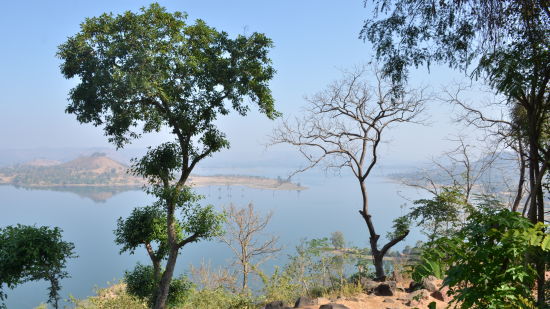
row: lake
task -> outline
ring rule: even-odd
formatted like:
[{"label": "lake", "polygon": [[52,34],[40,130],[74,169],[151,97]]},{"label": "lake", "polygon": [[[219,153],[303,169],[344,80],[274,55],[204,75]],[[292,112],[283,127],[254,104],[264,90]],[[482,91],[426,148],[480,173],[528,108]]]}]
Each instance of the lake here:
[{"label": "lake", "polygon": [[[71,277],[62,281],[62,296],[65,300],[71,295],[77,298],[84,298],[94,294],[94,287],[104,287],[122,278],[125,270],[130,269],[139,261],[145,264],[150,264],[144,249],[138,250],[135,255],[119,254],[119,248],[114,243],[113,231],[117,218],[128,216],[133,208],[151,203],[153,199],[142,191],[134,190],[121,192],[114,190],[104,199],[90,198],[80,192],[72,192],[22,189],[11,186],[0,186],[0,226],[17,224],[59,226],[63,231],[63,238],[74,243],[79,257],[68,261],[68,271]],[[332,176],[314,172],[301,174],[298,180],[309,189],[300,192],[263,190],[243,187],[211,186],[196,189],[205,197],[204,203],[212,204],[218,209],[231,203],[241,207],[253,202],[257,211],[264,214],[273,210],[273,216],[267,232],[280,236],[280,243],[285,249],[277,258],[264,265],[264,270],[270,272],[274,265],[284,265],[287,255],[293,252],[302,237],[313,238],[328,237],[334,230],[343,232],[347,242],[360,247],[368,247],[368,232],[365,223],[358,213],[361,195],[356,180],[351,177]],[[400,206],[407,202],[402,196],[418,198],[418,193],[413,189],[405,188],[378,176],[367,180],[371,213],[378,233],[383,236],[390,228],[394,218],[404,213]],[[221,242],[212,241],[191,244],[183,248],[177,264],[177,273],[187,272],[190,264],[199,265],[201,260],[211,261],[212,265],[228,266],[232,256],[230,250]],[[6,290],[8,297],[7,305],[9,309],[32,308],[47,300],[47,282],[31,282],[12,290]],[[421,236],[417,230],[413,230],[405,242],[395,248],[402,249],[405,244],[413,245]]]}]

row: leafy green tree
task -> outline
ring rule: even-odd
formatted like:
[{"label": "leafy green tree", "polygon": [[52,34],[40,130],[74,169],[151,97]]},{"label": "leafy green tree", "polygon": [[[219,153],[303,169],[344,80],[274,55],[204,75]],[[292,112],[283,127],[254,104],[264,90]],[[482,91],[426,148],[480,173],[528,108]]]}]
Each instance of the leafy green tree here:
[{"label": "leafy green tree", "polygon": [[[127,285],[127,290],[129,294],[136,296],[142,299],[146,299],[151,305],[155,300],[155,294],[158,292],[157,287],[158,281],[154,275],[155,270],[150,266],[145,266],[138,263],[132,271],[125,271],[124,280]],[[187,277],[183,276],[183,275],[171,281],[167,304],[172,307],[181,305],[189,299],[194,287]]]},{"label": "leafy green tree", "polygon": [[[376,57],[384,61],[384,74],[392,78],[396,90],[400,90],[407,79],[409,67],[436,64],[447,64],[451,67],[471,74],[472,78],[484,77],[496,92],[506,97],[512,123],[510,136],[519,140],[522,145],[522,156],[527,158],[529,193],[528,217],[533,223],[545,221],[544,197],[542,186],[544,177],[550,168],[550,145],[549,141],[550,121],[550,26],[549,2],[545,0],[466,0],[462,1],[448,0],[434,1],[412,0],[372,0],[374,7],[373,17],[366,20],[360,36],[371,43],[376,52]],[[537,259],[539,305],[544,303],[544,276],[545,266],[539,253]],[[364,0],[365,6],[372,1]],[[483,121],[483,114],[477,117]]]},{"label": "leafy green tree", "polygon": [[[40,227],[21,225],[9,226],[0,229],[0,300],[4,300],[8,297],[2,290],[3,285],[13,290],[17,285],[30,281],[45,280],[50,282],[48,303],[52,304],[56,308],[58,308],[59,292],[61,288],[60,281],[70,275],[65,271],[67,259],[77,257],[74,253],[74,244],[62,240],[61,230],[56,227],[52,228],[45,226]],[[1,304],[0,307],[5,307],[5,304]]]},{"label": "leafy green tree", "polygon": [[[136,172],[148,179],[152,187],[149,192],[157,196],[165,211],[167,222],[168,257],[165,270],[161,277],[155,308],[164,308],[180,247],[200,238],[194,234],[182,240],[178,239],[175,216],[176,209],[187,193],[186,182],[192,170],[201,160],[229,146],[226,136],[217,128],[215,121],[219,116],[228,114],[232,109],[244,116],[251,107],[244,103],[245,99],[258,105],[261,112],[271,119],[278,116],[268,83],[275,73],[267,54],[273,42],[263,34],[254,33],[249,36],[240,35],[233,39],[226,33],[218,31],[199,19],[189,25],[183,12],[170,13],[156,3],[142,9],[140,13],[126,12],[120,15],[104,14],[84,21],[79,32],[59,47],[58,56],[62,59],[61,70],[65,78],[78,78],[78,84],[70,91],[67,112],[76,115],[78,121],[103,127],[110,141],[120,148],[145,133],[157,132],[166,127],[176,140],[153,149],[138,162]],[[211,212],[201,212],[206,220]]]},{"label": "leafy green tree", "polygon": [[[538,248],[546,251],[550,250],[550,236],[544,233],[544,227],[542,223],[533,224],[528,220],[517,213],[504,209],[491,207],[474,211],[470,216],[467,224],[455,235],[451,237],[444,237],[436,240],[435,246],[422,254],[424,263],[431,266],[422,270],[438,270],[447,269],[444,284],[449,286],[449,294],[453,296],[453,301],[455,305],[461,308],[532,308],[535,303],[531,288],[537,276],[536,271],[526,259],[528,253]],[[425,271],[424,275],[433,274]]]},{"label": "leafy green tree", "polygon": [[[114,242],[122,247],[120,253],[128,251],[131,255],[135,252],[136,248],[143,245],[147,251],[153,265],[155,279],[160,280],[161,270],[161,263],[166,257],[169,249],[166,231],[166,217],[163,210],[158,207],[148,206],[141,208],[135,208],[127,219],[118,218],[117,229],[114,231],[116,238]],[[180,239],[182,237],[181,228],[178,228],[178,233]]]},{"label": "leafy green tree", "polygon": [[452,187],[443,187],[439,194],[430,199],[421,199],[414,201],[414,206],[407,216],[418,224],[422,229],[422,233],[428,237],[428,243],[440,237],[449,236],[459,228],[462,222],[461,218],[463,217],[470,206],[464,202],[465,198],[461,191]]}]

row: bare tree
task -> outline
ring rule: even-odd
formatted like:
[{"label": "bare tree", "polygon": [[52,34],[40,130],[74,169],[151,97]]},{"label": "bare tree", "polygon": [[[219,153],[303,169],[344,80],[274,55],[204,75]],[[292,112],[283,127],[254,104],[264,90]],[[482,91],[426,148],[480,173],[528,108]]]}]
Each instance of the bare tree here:
[{"label": "bare tree", "polygon": [[[419,116],[423,111],[426,98],[423,90],[418,91],[404,90],[397,96],[390,83],[381,78],[381,74],[376,68],[369,70],[365,67],[360,67],[350,72],[344,72],[344,77],[313,97],[306,99],[309,103],[304,116],[292,123],[285,121],[275,130],[271,141],[273,145],[283,143],[296,146],[308,162],[307,166],[301,168],[293,174],[312,168],[323,162],[327,168],[334,168],[338,170],[349,168],[358,181],[362,196],[362,207],[359,213],[367,224],[370,237],[370,244],[377,276],[379,280],[384,280],[383,258],[390,248],[405,238],[409,233],[408,229],[401,226],[401,230],[380,249],[378,243],[380,235],[376,233],[369,208],[366,180],[375,166],[379,158],[379,146],[383,139],[383,133],[394,124],[418,122]],[[365,77],[370,75],[375,79],[375,85],[371,86]]]},{"label": "bare tree", "polygon": [[482,178],[488,174],[499,154],[499,148],[487,149],[481,149],[477,146],[467,142],[464,137],[460,136],[453,140],[458,145],[453,149],[443,153],[441,157],[436,159],[431,159],[431,168],[415,172],[415,177],[404,177],[400,179],[404,185],[425,190],[436,196],[440,194],[442,188],[451,186],[460,189],[464,196],[465,202],[469,202],[472,193],[485,193],[482,187],[492,185]]},{"label": "bare tree", "polygon": [[234,291],[236,290],[236,280],[235,273],[231,271],[226,268],[218,267],[215,270],[212,266],[210,260],[207,264],[203,259],[200,265],[198,268],[191,264],[190,267],[190,272],[192,281],[197,285],[199,289],[214,289],[222,287],[222,288]]},{"label": "bare tree", "polygon": [[[461,111],[457,116],[456,120],[477,129],[483,130],[487,139],[492,145],[494,149],[500,148],[511,150],[515,153],[518,173],[515,189],[509,188],[516,192],[510,207],[512,211],[518,211],[526,190],[526,172],[529,167],[529,157],[526,148],[527,140],[524,135],[520,118],[521,111],[516,108],[509,109],[509,100],[505,98],[498,98],[492,90],[480,89],[490,94],[492,99],[487,102],[478,102],[475,104],[464,99],[464,93],[472,87],[459,84],[453,90],[447,89],[443,91],[444,95],[443,100],[459,107]],[[499,113],[501,115],[489,116],[486,110],[491,108],[495,108],[501,111],[509,110],[508,114]],[[525,201],[524,214],[528,206],[531,194],[528,195]]]},{"label": "bare tree", "polygon": [[237,208],[232,204],[225,210],[227,215],[226,230],[226,234],[220,239],[231,248],[237,259],[237,264],[241,267],[242,281],[242,292],[248,290],[248,280],[249,274],[261,264],[271,258],[273,254],[281,250],[277,245],[278,237],[274,236],[269,237],[262,242],[258,238],[269,223],[272,216],[271,212],[263,217],[256,212],[252,203],[245,208]]}]

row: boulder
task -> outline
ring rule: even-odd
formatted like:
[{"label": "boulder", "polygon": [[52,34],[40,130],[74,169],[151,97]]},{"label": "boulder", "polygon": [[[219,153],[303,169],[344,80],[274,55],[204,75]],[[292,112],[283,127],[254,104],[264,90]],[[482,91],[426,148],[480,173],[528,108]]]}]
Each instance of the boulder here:
[{"label": "boulder", "polygon": [[445,286],[440,289],[431,293],[430,296],[436,299],[442,301],[447,302],[451,299],[450,298],[447,294],[448,290],[449,290],[447,286]]},{"label": "boulder", "polygon": [[308,297],[304,296],[302,296],[297,299],[295,303],[294,308],[299,308],[310,305],[314,305],[318,303],[317,302]]},{"label": "boulder", "polygon": [[369,279],[363,278],[361,280],[361,286],[362,286],[364,291],[368,293],[371,293],[380,283]]},{"label": "boulder", "polygon": [[442,293],[440,292],[442,291],[435,291],[431,293],[430,296],[436,299],[441,301],[445,301],[445,299]]},{"label": "boulder", "polygon": [[341,304],[337,304],[332,303],[330,304],[321,305],[319,308],[320,309],[350,309],[350,308],[346,306]]},{"label": "boulder", "polygon": [[429,299],[429,291],[425,289],[420,289],[409,294],[408,298],[411,299],[425,299],[425,300]]},{"label": "boulder", "polygon": [[384,282],[386,283],[381,283],[373,290],[375,295],[380,296],[393,296],[395,291],[395,285],[390,282]]},{"label": "boulder", "polygon": [[432,292],[436,291],[441,284],[440,280],[433,276],[429,276],[425,278],[423,278],[421,283],[422,287],[430,292]]},{"label": "boulder", "polygon": [[414,281],[411,281],[409,285],[408,289],[406,289],[406,292],[411,293],[417,290],[422,289],[422,284]]}]

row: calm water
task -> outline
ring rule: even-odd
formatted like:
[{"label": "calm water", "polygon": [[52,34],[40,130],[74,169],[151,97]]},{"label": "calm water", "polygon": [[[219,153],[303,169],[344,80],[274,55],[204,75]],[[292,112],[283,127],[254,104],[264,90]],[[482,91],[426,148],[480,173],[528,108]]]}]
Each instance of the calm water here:
[{"label": "calm water", "polygon": [[[88,198],[83,194],[68,192],[23,189],[10,186],[0,186],[0,226],[19,223],[62,227],[64,239],[74,243],[79,257],[69,261],[68,271],[72,277],[63,281],[62,297],[66,299],[70,294],[80,299],[94,294],[94,287],[105,287],[110,282],[118,282],[126,269],[131,269],[136,262],[150,263],[144,250],[138,250],[135,255],[119,254],[119,249],[114,243],[113,231],[118,217],[126,217],[135,206],[145,206],[153,199],[140,191],[118,192],[106,200]],[[218,209],[231,203],[242,207],[251,202],[260,213],[274,212],[268,232],[280,236],[280,244],[287,248],[277,258],[265,266],[267,272],[274,264],[283,265],[286,261],[287,253],[291,253],[301,238],[325,237],[338,230],[343,232],[347,241],[365,248],[368,242],[368,234],[365,223],[358,214],[360,206],[360,194],[358,186],[353,178],[337,177],[311,173],[300,176],[300,183],[310,188],[302,192],[261,190],[241,187],[212,186],[197,189],[198,192],[206,196],[205,203],[213,204]],[[391,226],[391,220],[402,213],[400,206],[407,202],[398,194],[399,190],[404,196],[415,197],[417,193],[377,177],[368,180],[371,211],[379,234],[385,235]],[[186,272],[190,264],[199,265],[202,260],[211,261],[213,265],[228,265],[232,254],[223,244],[213,241],[194,244],[184,247],[177,266],[178,273]],[[14,290],[8,290],[8,308],[32,308],[47,300],[47,284],[42,282],[24,284]],[[407,240],[405,244],[414,244],[420,237],[416,230]]]}]

